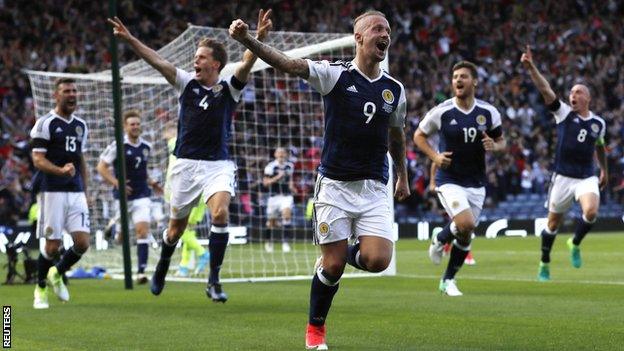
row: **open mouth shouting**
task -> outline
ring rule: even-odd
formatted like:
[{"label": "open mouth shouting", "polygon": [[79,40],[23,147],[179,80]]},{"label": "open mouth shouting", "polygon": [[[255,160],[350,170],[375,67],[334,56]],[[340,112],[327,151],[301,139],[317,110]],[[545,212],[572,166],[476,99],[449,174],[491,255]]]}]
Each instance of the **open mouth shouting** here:
[{"label": "open mouth shouting", "polygon": [[380,54],[385,54],[386,51],[389,46],[390,43],[389,40],[385,39],[381,39],[376,42],[376,48],[382,53]]},{"label": "open mouth shouting", "polygon": [[465,86],[463,82],[457,82],[455,85],[456,96],[457,95],[461,95],[464,91]]}]

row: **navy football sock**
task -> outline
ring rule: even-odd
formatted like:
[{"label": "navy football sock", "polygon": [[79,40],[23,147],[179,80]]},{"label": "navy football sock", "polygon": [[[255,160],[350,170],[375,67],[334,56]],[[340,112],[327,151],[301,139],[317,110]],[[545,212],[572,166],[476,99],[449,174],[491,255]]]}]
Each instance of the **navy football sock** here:
[{"label": "navy football sock", "polygon": [[208,282],[209,286],[219,282],[219,274],[223,261],[229,238],[229,232],[228,234],[227,224],[213,224],[211,230],[209,243],[210,261],[210,272]]},{"label": "navy football sock", "polygon": [[137,241],[137,247],[138,269],[138,273],[144,273],[147,265],[148,257],[148,244],[149,240],[147,239],[140,239],[138,240]]},{"label": "navy football sock", "polygon": [[541,262],[545,263],[549,263],[550,261],[550,253],[552,249],[552,247],[556,237],[556,233],[551,233],[544,229],[541,234],[541,250],[542,254],[541,258]]},{"label": "navy football sock", "polygon": [[163,242],[161,247],[161,251],[160,260],[166,261],[170,261],[170,259],[174,252],[177,245],[177,241],[174,243],[169,243],[169,242],[166,236],[163,238]]},{"label": "navy football sock", "polygon": [[459,243],[458,240],[453,241],[448,264],[445,273],[443,277],[444,280],[449,279],[454,279],[456,274],[462,266],[466,257],[470,250],[470,242]]},{"label": "navy football sock", "polygon": [[591,229],[593,225],[594,222],[590,222],[586,220],[585,216],[582,216],[578,221],[575,230],[575,232],[573,240],[573,244],[578,246],[586,235]]},{"label": "navy football sock", "polygon": [[358,269],[366,271],[367,270],[361,263],[359,259],[360,255],[359,256],[360,250],[360,244],[359,242],[354,245],[348,245],[347,263],[352,266]]},{"label": "navy football sock", "polygon": [[311,287],[310,298],[309,321],[310,324],[316,326],[320,326],[324,325],[328,313],[334,296],[338,290],[339,286],[338,282],[340,277],[335,277],[322,270],[317,271],[312,280]]},{"label": "navy football sock", "polygon": [[61,275],[71,268],[75,263],[79,261],[82,255],[75,251],[75,246],[72,246],[70,249],[66,250],[61,259],[56,265],[58,271]]},{"label": "navy football sock", "polygon": [[38,271],[37,276],[38,280],[37,281],[39,287],[41,288],[45,288],[46,286],[46,282],[47,276],[49,269],[53,264],[53,261],[44,256],[40,252],[40,254],[37,261],[37,267]]},{"label": "navy football sock", "polygon": [[452,229],[455,229],[455,226],[452,221],[446,225],[437,235],[437,238],[438,242],[446,244],[451,242],[453,239],[453,235],[458,233],[456,232],[458,231],[453,232]]}]

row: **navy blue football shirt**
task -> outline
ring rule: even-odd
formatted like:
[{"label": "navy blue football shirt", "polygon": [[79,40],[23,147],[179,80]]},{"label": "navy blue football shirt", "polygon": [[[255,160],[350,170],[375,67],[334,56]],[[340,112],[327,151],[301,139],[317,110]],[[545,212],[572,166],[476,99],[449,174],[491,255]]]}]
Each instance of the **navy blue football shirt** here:
[{"label": "navy blue football shirt", "polygon": [[231,135],[232,116],[235,110],[245,84],[237,80],[235,76],[229,76],[221,80],[212,87],[203,86],[194,78],[194,74],[177,69],[175,88],[179,91],[179,107],[178,134],[174,151],[174,155],[179,158],[216,161],[229,159],[228,145]]},{"label": "navy blue football shirt", "polygon": [[372,179],[378,180],[384,183],[388,183],[388,161],[386,155],[388,151],[389,127],[403,127],[406,113],[406,99],[404,87],[401,83],[382,70],[377,78],[370,79],[361,72],[353,61],[345,62],[312,61],[308,59],[309,73],[308,83],[322,95],[324,103],[324,142],[319,173],[331,179],[345,181]]},{"label": "navy blue football shirt", "polygon": [[272,183],[269,187],[269,192],[271,196],[276,195],[291,195],[291,191],[289,186],[291,178],[294,172],[294,166],[292,162],[287,162],[280,164],[277,160],[273,160],[265,167],[264,171],[264,175],[268,177],[273,177],[277,175],[280,171],[284,172],[284,176],[276,182]]},{"label": "navy blue football shirt", "polygon": [[46,159],[58,167],[62,167],[67,163],[72,163],[76,171],[74,177],[66,177],[42,172],[42,176],[40,186],[40,191],[45,192],[80,192],[84,191],[83,181],[81,172],[82,166],[81,157],[83,152],[86,151],[86,143],[88,131],[86,122],[73,113],[68,120],[62,117],[52,111],[37,120],[33,128],[30,133],[32,140],[32,151],[40,152],[44,152]]},{"label": "navy blue football shirt", "polygon": [[571,107],[565,103],[559,100],[555,100],[549,107],[555,118],[557,125],[557,142],[554,167],[554,172],[568,177],[577,178],[586,178],[595,175],[594,158],[595,147],[597,143],[603,143],[606,130],[606,124],[604,120],[590,111],[589,117],[584,118],[573,111]]},{"label": "navy blue football shirt", "polygon": [[438,132],[439,138],[439,152],[452,152],[450,166],[445,169],[438,168],[436,175],[436,182],[438,186],[448,183],[459,185],[465,187],[485,187],[486,179],[485,151],[482,142],[484,132],[494,140],[502,135],[500,113],[489,103],[476,99],[474,105],[467,111],[463,111],[455,102],[455,98],[450,98],[429,111],[418,126],[428,137]]},{"label": "navy blue football shirt", "polygon": [[[151,191],[147,183],[148,177],[148,173],[147,166],[151,149],[151,144],[141,138],[133,145],[125,135],[124,140],[124,145],[126,176],[127,181],[132,190],[131,194],[128,197],[128,201],[151,196]],[[100,156],[100,160],[110,165],[115,165],[116,153],[116,142],[112,142]],[[116,188],[113,192],[115,198],[118,198],[119,194]],[[116,175],[118,174],[118,170],[114,166]]]}]

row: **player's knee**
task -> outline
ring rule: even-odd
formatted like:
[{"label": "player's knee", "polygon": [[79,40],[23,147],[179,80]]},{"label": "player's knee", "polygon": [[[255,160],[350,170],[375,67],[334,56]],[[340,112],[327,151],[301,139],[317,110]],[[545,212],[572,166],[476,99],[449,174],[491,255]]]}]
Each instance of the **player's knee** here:
[{"label": "player's knee", "polygon": [[553,233],[557,232],[560,224],[559,221],[555,220],[549,220],[547,224],[548,230],[552,233]]},{"label": "player's knee", "polygon": [[464,221],[461,221],[457,223],[456,224],[458,231],[458,236],[464,237],[467,236],[469,237],[475,229],[476,227],[474,221],[468,220]]},{"label": "player's knee", "polygon": [[74,241],[73,250],[77,253],[81,255],[87,252],[88,249],[90,245],[88,238],[86,239],[81,238],[81,239],[76,240],[75,238]]},{"label": "player's knee", "polygon": [[589,222],[594,222],[597,218],[597,209],[595,208],[591,208],[583,212],[583,214],[584,218]]},{"label": "player's knee", "polygon": [[176,225],[170,224],[168,229],[167,230],[166,237],[168,238],[169,242],[172,242],[171,238],[172,239],[176,239],[173,241],[175,241],[181,237],[184,231],[185,227],[180,225]]},{"label": "player's knee", "polygon": [[377,273],[375,272],[380,272],[384,270],[389,266],[391,258],[381,255],[375,255],[371,257],[364,258],[363,262],[365,267],[367,271]]},{"label": "player's knee", "polygon": [[54,241],[53,241],[46,243],[44,251],[48,258],[53,258],[59,255],[60,245],[60,240],[58,243]]},{"label": "player's knee", "polygon": [[325,271],[331,275],[338,278],[342,276],[345,267],[345,263],[337,262],[325,262],[325,259],[323,262],[323,270]]},{"label": "player's knee", "polygon": [[142,227],[137,227],[136,231],[136,235],[138,239],[146,239],[147,237],[148,231],[148,227],[146,226],[147,227],[140,226]]},{"label": "player's knee", "polygon": [[222,224],[224,224],[228,222],[228,218],[229,214],[228,208],[225,206],[218,206],[211,210],[211,216],[213,223]]}]

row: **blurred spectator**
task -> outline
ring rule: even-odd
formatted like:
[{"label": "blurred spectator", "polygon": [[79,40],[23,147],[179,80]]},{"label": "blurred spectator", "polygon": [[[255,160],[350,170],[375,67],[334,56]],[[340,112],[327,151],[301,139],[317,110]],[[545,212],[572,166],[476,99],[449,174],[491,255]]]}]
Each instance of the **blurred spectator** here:
[{"label": "blurred spectator", "polygon": [[[592,88],[593,95],[591,109],[607,121],[611,187],[624,184],[624,153],[622,149],[624,101],[624,6],[621,1],[568,0],[551,2],[477,1],[454,1],[326,0],[321,7],[314,2],[296,0],[223,2],[206,7],[200,0],[138,2],[123,0],[119,2],[118,14],[149,47],[161,47],[184,31],[187,23],[227,28],[234,17],[253,21],[258,7],[273,8],[274,29],[285,31],[351,32],[351,20],[356,15],[371,7],[383,11],[391,22],[393,42],[389,52],[390,71],[405,84],[408,102],[407,141],[414,196],[406,205],[406,214],[415,215],[428,208],[427,184],[429,163],[412,145],[411,136],[418,124],[419,116],[451,95],[449,73],[451,65],[461,59],[473,60],[479,67],[480,82],[476,96],[497,106],[503,115],[503,130],[508,140],[509,150],[505,155],[488,158],[490,183],[487,203],[494,205],[509,195],[528,189],[528,181],[532,181],[531,191],[543,194],[548,185],[548,170],[556,141],[554,119],[546,110],[540,97],[519,65],[520,50],[526,43],[530,44],[542,71],[553,72],[548,78],[558,97],[566,101],[569,90],[575,82],[582,81]],[[106,2],[44,0],[34,2],[2,0],[0,8],[0,43],[3,49],[0,55],[0,119],[5,137],[0,142],[1,184],[12,194],[23,216],[29,196],[25,195],[31,176],[29,153],[21,148],[35,119],[30,88],[22,69],[80,72],[91,72],[109,69],[108,38],[109,30],[101,14],[107,13]],[[312,192],[314,181],[311,171],[320,159],[322,112],[299,110],[299,104],[272,103],[268,100],[297,100],[297,94],[286,94],[282,82],[275,82],[274,96],[253,97],[267,99],[267,109],[238,117],[267,127],[237,131],[233,137],[268,149],[283,143],[297,150],[295,181],[304,203]],[[253,193],[261,176],[261,166],[270,155],[261,150],[241,149],[232,153],[238,157],[244,157],[244,187]],[[120,58],[125,62],[135,60],[136,56],[121,46]],[[173,117],[159,110],[156,116],[165,123]],[[298,135],[311,135],[310,140],[299,140]],[[249,200],[245,200],[245,211],[250,211]],[[305,123],[295,119],[305,115]],[[251,89],[245,96],[247,101],[252,93]]]}]

